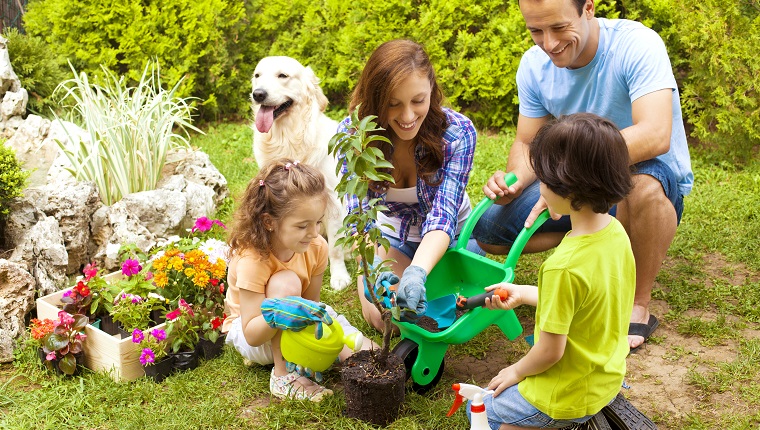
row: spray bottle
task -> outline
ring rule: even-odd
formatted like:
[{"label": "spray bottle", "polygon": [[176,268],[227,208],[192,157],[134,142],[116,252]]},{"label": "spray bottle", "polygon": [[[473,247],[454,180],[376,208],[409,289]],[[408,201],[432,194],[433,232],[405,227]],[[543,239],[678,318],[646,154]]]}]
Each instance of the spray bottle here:
[{"label": "spray bottle", "polygon": [[464,398],[472,401],[471,410],[471,425],[470,430],[490,430],[484,403],[482,399],[484,395],[493,393],[493,390],[486,390],[475,385],[463,383],[456,383],[451,386],[456,394],[455,400],[447,415],[449,417],[453,415],[463,402]]}]

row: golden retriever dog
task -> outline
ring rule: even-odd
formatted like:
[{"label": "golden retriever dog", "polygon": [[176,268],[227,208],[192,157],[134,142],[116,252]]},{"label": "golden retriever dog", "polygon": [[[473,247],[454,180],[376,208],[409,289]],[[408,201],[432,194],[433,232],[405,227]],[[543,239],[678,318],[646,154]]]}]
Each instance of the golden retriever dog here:
[{"label": "golden retriever dog", "polygon": [[351,277],[346,269],[343,249],[334,245],[345,211],[335,191],[339,180],[335,172],[337,161],[328,151],[328,143],[337,130],[338,123],[323,114],[328,102],[319,85],[319,80],[310,67],[305,67],[295,59],[283,56],[270,56],[260,60],[253,73],[251,98],[254,117],[253,153],[259,167],[270,161],[284,157],[291,158],[318,168],[325,177],[327,187],[331,192],[334,207],[329,209],[325,222],[326,237],[330,247],[330,284],[333,289],[340,290],[351,284]]}]

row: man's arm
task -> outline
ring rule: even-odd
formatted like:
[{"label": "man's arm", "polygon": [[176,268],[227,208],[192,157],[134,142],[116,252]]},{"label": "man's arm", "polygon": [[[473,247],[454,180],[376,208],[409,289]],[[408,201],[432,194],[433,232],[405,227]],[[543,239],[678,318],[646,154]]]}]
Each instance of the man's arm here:
[{"label": "man's arm", "polygon": [[635,100],[632,104],[632,115],[633,125],[622,130],[621,133],[627,143],[632,164],[651,159],[668,152],[670,148],[670,141],[672,130],[672,105],[673,89],[666,88],[645,95]]},{"label": "man's arm", "polygon": [[538,131],[552,117],[530,118],[519,114],[515,139],[510,151],[506,168],[507,172],[513,172],[517,177],[517,182],[510,188],[504,181],[504,172],[498,171],[491,176],[483,188],[484,195],[492,199],[498,198],[495,203],[503,205],[508,203],[520,194],[525,187],[534,182],[536,178],[530,166],[529,153],[529,146]]}]

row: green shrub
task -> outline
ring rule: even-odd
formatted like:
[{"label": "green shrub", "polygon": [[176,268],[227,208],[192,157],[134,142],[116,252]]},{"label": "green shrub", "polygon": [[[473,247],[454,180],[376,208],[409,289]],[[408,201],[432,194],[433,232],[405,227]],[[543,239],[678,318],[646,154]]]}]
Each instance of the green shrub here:
[{"label": "green shrub", "polygon": [[163,80],[171,87],[182,79],[186,82],[176,95],[180,97],[195,97],[199,99],[199,113],[206,118],[247,111],[247,99],[239,89],[247,87],[251,69],[243,57],[244,47],[238,46],[241,30],[245,28],[243,2],[223,0],[193,1],[189,0],[117,0],[106,2],[98,0],[32,0],[24,17],[25,28],[30,35],[41,37],[58,51],[65,53],[76,69],[94,76],[102,76],[101,65],[116,75],[125,76],[130,82],[138,82],[148,58],[157,58],[162,67]]},{"label": "green shrub", "polygon": [[[268,51],[260,55],[289,55],[312,67],[322,81],[321,85],[333,107],[345,109],[350,94],[367,59],[377,46],[386,41],[397,38],[408,38],[423,44],[434,65],[444,94],[452,107],[465,113],[481,128],[491,127],[498,128],[513,124],[517,116],[517,105],[515,75],[522,53],[533,45],[516,1],[485,0],[477,2],[462,0],[430,0],[424,1],[392,0],[359,4],[335,0],[326,0],[322,2],[274,0],[259,3],[251,17],[251,31],[256,31],[264,40],[259,43],[270,45]],[[616,15],[615,1],[601,0],[598,7],[602,13]]]},{"label": "green shrub", "polygon": [[27,90],[29,97],[27,109],[32,112],[43,116],[49,114],[50,109],[56,109],[56,102],[51,97],[56,86],[67,77],[66,60],[60,55],[59,51],[46,44],[43,39],[33,36],[22,34],[14,27],[4,29],[3,36],[8,39],[7,47],[13,69],[20,81],[22,88]]},{"label": "green shrub", "polygon": [[[26,181],[29,176],[29,172],[22,170],[21,165],[15,156],[15,152],[12,148],[5,145],[4,140],[0,140],[0,221],[10,212],[7,204],[9,200],[23,195],[22,192],[26,185]],[[0,242],[2,242],[2,237],[0,237]]]},{"label": "green shrub", "polygon": [[760,50],[760,0],[746,0],[739,2],[727,2],[719,0],[686,0],[679,2],[672,0],[625,0],[624,4],[627,18],[640,20],[651,27],[661,35],[665,41],[680,84],[684,116],[692,127],[692,136],[715,145],[723,152],[740,157],[752,156],[751,150],[760,144],[760,65],[756,55]]}]

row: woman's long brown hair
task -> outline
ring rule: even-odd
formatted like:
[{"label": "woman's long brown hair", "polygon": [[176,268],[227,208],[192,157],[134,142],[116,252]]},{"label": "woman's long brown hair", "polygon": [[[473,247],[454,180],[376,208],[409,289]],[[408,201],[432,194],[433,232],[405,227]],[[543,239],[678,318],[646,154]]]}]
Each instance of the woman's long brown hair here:
[{"label": "woman's long brown hair", "polygon": [[[421,145],[425,151],[425,157],[416,161],[417,173],[428,185],[434,186],[440,184],[442,178],[436,178],[436,174],[443,164],[443,136],[447,126],[447,120],[442,108],[443,95],[437,83],[432,65],[422,46],[410,40],[397,39],[382,44],[372,54],[366,64],[355,88],[348,109],[353,112],[358,106],[358,117],[363,118],[369,115],[376,115],[380,126],[386,129],[379,133],[390,139],[394,134],[388,122],[388,108],[392,92],[408,77],[416,73],[424,75],[429,79],[432,88],[429,112],[420,127],[417,137],[417,146]],[[391,160],[393,149],[389,144],[381,143],[376,146],[383,151],[386,159]]]}]

